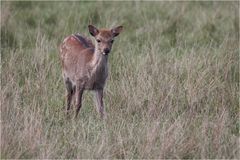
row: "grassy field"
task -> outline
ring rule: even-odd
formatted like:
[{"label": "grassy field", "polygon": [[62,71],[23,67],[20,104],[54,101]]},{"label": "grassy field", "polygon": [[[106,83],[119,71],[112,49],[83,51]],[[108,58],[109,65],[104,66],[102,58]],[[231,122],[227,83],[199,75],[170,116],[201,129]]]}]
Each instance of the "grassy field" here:
[{"label": "grassy field", "polygon": [[[116,158],[152,158],[156,159],[163,158],[219,158],[235,159],[240,158],[239,151],[239,59],[239,2],[1,2],[1,159],[16,158],[101,158],[111,159]],[[64,113],[64,95],[65,91],[58,54],[58,47],[60,43],[67,35],[78,32],[90,36],[87,28],[88,24],[109,28],[118,25],[124,25],[124,30],[116,40],[109,58],[109,65],[110,71],[106,87],[104,100],[106,108],[107,116],[106,120],[101,120],[94,105],[91,92],[85,92],[83,106],[77,119],[72,118],[68,119]]]}]

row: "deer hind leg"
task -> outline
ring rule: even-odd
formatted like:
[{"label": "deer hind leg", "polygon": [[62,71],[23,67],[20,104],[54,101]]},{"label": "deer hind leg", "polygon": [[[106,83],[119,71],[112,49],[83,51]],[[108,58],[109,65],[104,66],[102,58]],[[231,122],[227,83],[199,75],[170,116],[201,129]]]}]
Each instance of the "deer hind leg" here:
[{"label": "deer hind leg", "polygon": [[96,104],[98,111],[100,114],[101,118],[105,117],[104,116],[104,111],[103,96],[103,90],[101,89],[97,90],[95,90],[95,98]]},{"label": "deer hind leg", "polygon": [[72,98],[74,93],[74,89],[72,84],[70,80],[68,79],[70,78],[66,78],[65,80],[66,92],[66,110],[68,114],[69,111],[71,106]]},{"label": "deer hind leg", "polygon": [[75,101],[76,105],[76,113],[75,118],[76,118],[79,112],[82,105],[82,97],[84,89],[84,85],[79,82],[76,84],[76,89],[75,93],[76,103]]},{"label": "deer hind leg", "polygon": [[73,85],[73,90],[72,99],[71,106],[75,106],[76,104],[76,95],[75,97],[76,91],[76,85]]}]

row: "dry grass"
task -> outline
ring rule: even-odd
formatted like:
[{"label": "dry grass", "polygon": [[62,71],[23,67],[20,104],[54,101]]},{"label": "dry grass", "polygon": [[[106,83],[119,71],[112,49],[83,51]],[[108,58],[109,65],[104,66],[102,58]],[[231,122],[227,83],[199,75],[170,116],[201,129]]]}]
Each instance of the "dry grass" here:
[{"label": "dry grass", "polygon": [[[14,2],[8,3],[2,2],[1,14],[8,19],[1,27],[1,158],[5,159],[10,158],[99,158],[111,159],[116,158],[192,158],[239,159],[239,11],[239,2],[114,2],[61,2],[57,3],[51,2]],[[66,35],[77,32],[88,34],[87,27],[89,22],[99,26],[113,26],[121,23],[125,28],[124,33],[117,38],[109,61],[110,69],[110,74],[105,91],[105,101],[107,116],[107,120],[101,120],[95,108],[90,91],[84,94],[84,101],[78,119],[66,119],[64,112],[64,88],[57,51],[57,45]]]}]

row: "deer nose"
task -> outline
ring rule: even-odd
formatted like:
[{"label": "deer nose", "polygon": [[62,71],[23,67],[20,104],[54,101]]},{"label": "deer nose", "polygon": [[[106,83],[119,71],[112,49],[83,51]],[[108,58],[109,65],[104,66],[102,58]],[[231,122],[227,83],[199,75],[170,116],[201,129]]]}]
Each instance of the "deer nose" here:
[{"label": "deer nose", "polygon": [[110,51],[110,49],[106,48],[104,49],[104,53],[108,54]]}]

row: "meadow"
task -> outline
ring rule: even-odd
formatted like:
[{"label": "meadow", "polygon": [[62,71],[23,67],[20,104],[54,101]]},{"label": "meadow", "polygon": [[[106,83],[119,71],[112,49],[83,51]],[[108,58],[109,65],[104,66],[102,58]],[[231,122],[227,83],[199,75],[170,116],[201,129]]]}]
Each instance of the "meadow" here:
[{"label": "meadow", "polygon": [[[74,159],[81,159],[85,158],[94,159],[169,159],[239,159],[239,130],[240,126],[239,113],[239,2],[72,2],[1,2],[1,138],[1,159]],[[103,121],[97,112],[91,92],[84,92],[83,104],[77,119],[74,119],[74,110],[70,113],[73,118],[66,118],[65,111],[65,92],[58,52],[58,46],[66,36],[77,32],[90,37],[87,29],[88,24],[93,24],[99,28],[104,27],[110,28],[119,25],[124,25],[124,30],[115,40],[112,51],[109,57],[109,75],[104,93],[104,100],[107,116]]]}]

